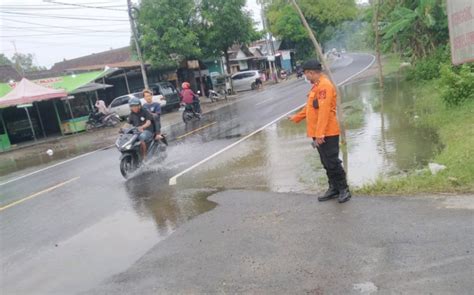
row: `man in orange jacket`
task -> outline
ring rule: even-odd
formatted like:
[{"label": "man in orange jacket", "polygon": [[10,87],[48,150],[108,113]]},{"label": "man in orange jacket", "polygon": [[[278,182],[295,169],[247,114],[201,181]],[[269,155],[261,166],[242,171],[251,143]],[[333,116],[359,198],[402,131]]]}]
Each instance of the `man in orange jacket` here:
[{"label": "man in orange jacket", "polygon": [[290,118],[293,122],[298,123],[304,119],[307,121],[307,136],[313,139],[312,146],[318,150],[322,164],[327,174],[329,182],[329,188],[323,196],[318,197],[318,201],[326,201],[331,199],[338,198],[339,203],[347,202],[351,198],[351,194],[347,184],[346,174],[342,166],[342,162],[339,158],[339,126],[336,114],[336,99],[337,95],[335,86],[322,72],[322,67],[318,60],[309,60],[303,64],[304,76],[314,85],[308,95],[307,105],[298,113]]}]

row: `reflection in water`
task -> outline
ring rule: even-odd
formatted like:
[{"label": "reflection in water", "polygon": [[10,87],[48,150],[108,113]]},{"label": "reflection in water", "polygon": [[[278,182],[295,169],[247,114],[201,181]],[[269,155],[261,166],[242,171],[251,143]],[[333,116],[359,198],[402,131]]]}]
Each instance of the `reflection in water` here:
[{"label": "reflection in water", "polygon": [[217,189],[204,189],[198,190],[193,188],[193,184],[182,183],[178,186],[174,187],[167,186],[171,171],[164,168],[166,163],[157,165],[129,180],[125,183],[125,187],[131,201],[133,207],[139,216],[146,219],[151,218],[155,223],[160,236],[167,236],[177,228],[182,223],[212,209],[217,205],[214,202],[208,201],[207,197],[217,192]]},{"label": "reflection in water", "polygon": [[[425,166],[428,162],[441,148],[437,135],[433,130],[417,127],[415,123],[416,119],[412,111],[414,100],[409,83],[392,78],[387,79],[384,92],[378,89],[378,84],[371,81],[366,81],[352,84],[344,88],[345,99],[354,105],[361,104],[361,122],[348,127],[347,138],[347,155],[342,154],[348,173],[350,184],[359,186],[375,180],[380,177],[400,174],[409,169],[415,169]],[[193,179],[206,187],[217,187],[253,189],[290,192],[304,192],[325,189],[325,176],[315,150],[310,148],[309,140],[305,136],[305,124],[296,125],[286,121],[282,121],[258,134],[231,151],[213,160],[188,177]]]}]

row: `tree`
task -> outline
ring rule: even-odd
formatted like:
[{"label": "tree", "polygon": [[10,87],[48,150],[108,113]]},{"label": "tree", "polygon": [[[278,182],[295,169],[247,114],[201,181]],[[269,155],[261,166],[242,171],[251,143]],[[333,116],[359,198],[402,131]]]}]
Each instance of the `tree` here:
[{"label": "tree", "polygon": [[381,13],[382,21],[384,25],[382,32],[383,36],[382,39],[385,51],[394,51],[399,52],[416,60],[427,56],[434,52],[438,46],[447,44],[449,37],[445,3],[443,0],[406,0],[404,1],[385,1],[381,8],[386,13]]},{"label": "tree", "polygon": [[37,71],[46,70],[46,68],[41,66],[35,65],[34,60],[35,57],[34,54],[28,53],[29,54],[15,53],[12,58],[12,62],[19,73],[32,72]]},{"label": "tree", "polygon": [[181,61],[190,58],[198,58],[201,54],[198,36],[194,29],[197,23],[195,4],[194,0],[142,0],[140,5],[138,17],[138,28],[140,35],[140,43],[143,49],[143,53],[146,59],[155,67],[177,67]]},{"label": "tree", "polygon": [[4,54],[0,54],[0,65],[11,65],[13,64],[11,60],[6,56]]},{"label": "tree", "polygon": [[224,55],[228,74],[231,73],[228,50],[233,44],[246,44],[262,37],[254,28],[254,23],[249,12],[244,10],[246,0],[202,0],[200,8],[201,26],[201,44],[206,56],[220,56]]},{"label": "tree", "polygon": [[[327,42],[333,40],[335,31],[337,31],[337,26],[346,21],[354,19],[357,15],[357,8],[354,0],[300,0],[298,3],[304,13],[307,20],[312,30],[315,32],[323,46]],[[290,4],[285,0],[267,0],[268,5],[266,11],[269,22],[269,28],[273,35],[293,45],[296,50],[299,59],[305,59],[314,54],[309,40],[302,24],[296,12]]]}]

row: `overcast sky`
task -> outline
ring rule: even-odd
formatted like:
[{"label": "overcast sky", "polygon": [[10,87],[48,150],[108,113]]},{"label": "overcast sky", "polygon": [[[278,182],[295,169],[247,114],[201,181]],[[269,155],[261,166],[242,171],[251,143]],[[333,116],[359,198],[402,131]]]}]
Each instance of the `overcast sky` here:
[{"label": "overcast sky", "polygon": [[[10,58],[15,52],[15,44],[17,52],[24,53],[34,53],[36,64],[50,68],[54,63],[65,59],[69,59],[103,51],[113,48],[120,48],[129,44],[130,36],[130,29],[126,9],[126,0],[53,0],[54,4],[50,1],[36,0],[0,0],[1,52]],[[248,0],[248,9],[252,11],[256,20],[259,18],[258,7],[255,0]],[[89,8],[59,4],[60,3],[92,6],[101,8]]]},{"label": "overcast sky", "polygon": [[[130,35],[130,28],[126,8],[126,0],[0,0],[0,20],[1,52],[11,59],[16,49],[20,53],[33,53],[35,57],[35,63],[42,66],[51,67],[54,63],[64,59],[69,59],[129,45]],[[252,13],[255,20],[261,29],[259,7],[255,0],[247,0],[247,7]],[[92,6],[96,8],[88,8],[79,6]],[[358,0],[358,2],[365,2],[368,0]],[[139,0],[131,0],[135,3]],[[76,4],[74,6],[64,4]]]}]

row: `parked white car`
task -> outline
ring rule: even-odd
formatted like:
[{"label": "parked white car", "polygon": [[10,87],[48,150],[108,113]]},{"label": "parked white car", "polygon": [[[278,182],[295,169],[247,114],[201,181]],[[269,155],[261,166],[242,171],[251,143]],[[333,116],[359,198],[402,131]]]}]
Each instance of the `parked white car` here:
[{"label": "parked white car", "polygon": [[[109,112],[113,112],[117,113],[120,117],[124,118],[129,116],[130,112],[130,108],[128,104],[129,100],[134,97],[135,97],[139,98],[142,104],[142,106],[145,102],[142,92],[135,92],[137,93],[133,93],[117,97],[111,102],[108,108]],[[164,95],[154,95],[153,98],[153,102],[159,102],[163,108],[166,104],[166,101],[163,96]]]},{"label": "parked white car", "polygon": [[261,77],[259,71],[257,70],[253,70],[249,71],[244,71],[236,73],[231,76],[234,91],[237,91],[252,90],[256,89],[256,79]]}]

